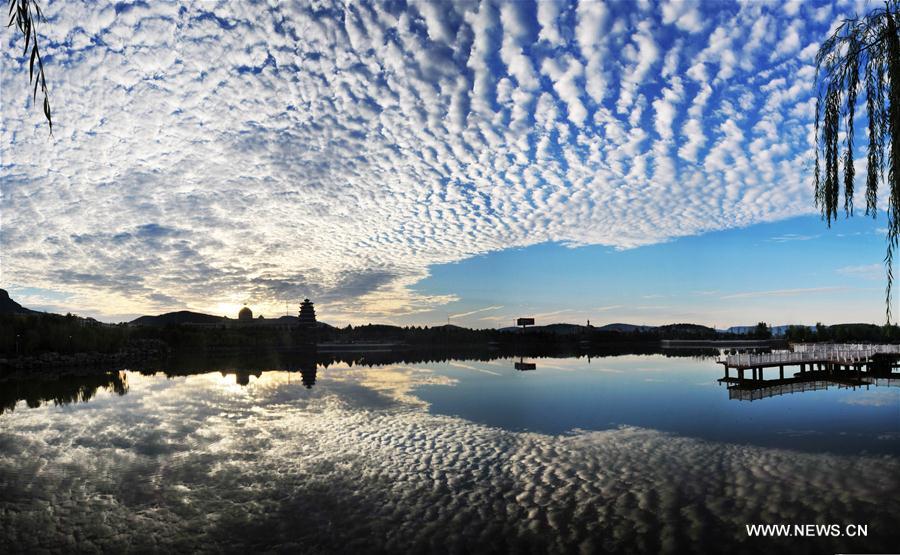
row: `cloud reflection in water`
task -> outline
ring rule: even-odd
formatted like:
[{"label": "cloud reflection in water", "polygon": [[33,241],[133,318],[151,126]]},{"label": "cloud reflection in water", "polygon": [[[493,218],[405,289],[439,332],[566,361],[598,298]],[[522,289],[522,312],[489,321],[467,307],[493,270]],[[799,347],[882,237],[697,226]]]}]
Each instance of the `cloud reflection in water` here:
[{"label": "cloud reflection in water", "polygon": [[[121,549],[364,551],[663,551],[828,550],[875,551],[897,545],[898,483],[900,464],[896,458],[806,453],[703,441],[632,427],[596,432],[577,431],[563,436],[508,431],[447,416],[430,415],[410,392],[424,383],[453,383],[423,368],[399,367],[380,369],[328,369],[329,380],[309,390],[287,373],[266,373],[243,388],[234,385],[234,377],[210,374],[171,379],[130,374],[128,396],[100,395],[87,404],[14,411],[0,416],[0,551]],[[746,539],[745,523],[868,523],[870,538],[859,541]]]}]

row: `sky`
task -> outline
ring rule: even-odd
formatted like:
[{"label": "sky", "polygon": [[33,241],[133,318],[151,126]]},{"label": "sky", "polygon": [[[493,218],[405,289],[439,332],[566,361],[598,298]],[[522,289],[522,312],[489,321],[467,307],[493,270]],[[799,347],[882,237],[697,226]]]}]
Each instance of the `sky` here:
[{"label": "sky", "polygon": [[885,217],[842,219],[828,229],[813,206],[812,175],[815,57],[818,45],[843,18],[875,6],[868,2],[753,1],[471,2],[45,2],[46,21],[38,26],[53,111],[53,136],[30,99],[26,59],[13,29],[3,30],[0,138],[0,285],[25,306],[119,321],[183,308],[234,317],[244,303],[266,317],[295,312],[302,297],[313,299],[320,319],[330,323],[455,324],[480,327],[508,326],[516,316],[535,316],[539,323],[587,321],[651,324],[687,321],[716,326],[857,321],[884,323]]}]

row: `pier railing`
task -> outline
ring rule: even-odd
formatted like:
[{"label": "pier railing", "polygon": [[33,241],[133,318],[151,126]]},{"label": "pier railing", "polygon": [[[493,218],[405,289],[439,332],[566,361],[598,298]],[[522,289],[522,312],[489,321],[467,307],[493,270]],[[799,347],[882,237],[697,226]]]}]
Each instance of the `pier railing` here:
[{"label": "pier railing", "polygon": [[812,343],[796,343],[792,345],[792,352],[820,352],[865,350],[874,351],[878,353],[900,354],[900,344],[878,344],[856,343],[836,343],[832,344]]},{"label": "pier railing", "polygon": [[877,354],[900,354],[900,345],[844,344],[793,344],[793,350],[775,351],[768,353],[747,353],[735,354],[726,356],[725,364],[730,367],[752,367],[805,364],[825,362],[843,364],[851,364],[867,362],[873,356]]},{"label": "pier railing", "polygon": [[816,380],[817,381],[801,382],[786,384],[781,384],[764,388],[752,388],[748,389],[732,387],[728,389],[729,399],[734,399],[750,401],[783,395],[816,390],[825,390],[832,384],[826,381]]}]

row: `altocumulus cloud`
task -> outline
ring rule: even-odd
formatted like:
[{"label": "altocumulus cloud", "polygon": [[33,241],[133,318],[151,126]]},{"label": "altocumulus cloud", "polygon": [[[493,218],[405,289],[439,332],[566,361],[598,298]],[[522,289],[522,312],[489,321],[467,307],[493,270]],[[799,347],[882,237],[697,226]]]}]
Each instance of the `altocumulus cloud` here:
[{"label": "altocumulus cloud", "polygon": [[457,3],[282,2],[273,5],[205,2],[100,3],[48,2],[42,33],[56,123],[53,139],[27,101],[27,68],[11,33],[4,35],[3,169],[2,244],[3,282],[73,293],[76,306],[133,312],[184,305],[200,308],[246,300],[269,307],[304,294],[320,298],[333,316],[355,312],[387,316],[430,309],[452,298],[418,294],[409,287],[427,275],[429,266],[496,250],[546,241],[630,247],[809,212],[808,171],[814,45],[848,8],[800,4],[663,2],[547,4],[465,1]]}]

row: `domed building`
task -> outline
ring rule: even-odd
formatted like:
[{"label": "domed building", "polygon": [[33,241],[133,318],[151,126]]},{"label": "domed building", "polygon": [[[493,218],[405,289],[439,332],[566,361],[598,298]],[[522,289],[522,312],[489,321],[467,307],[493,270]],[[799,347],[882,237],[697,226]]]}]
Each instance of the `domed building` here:
[{"label": "domed building", "polygon": [[253,314],[250,308],[245,306],[238,312],[238,320],[241,322],[253,322]]}]

